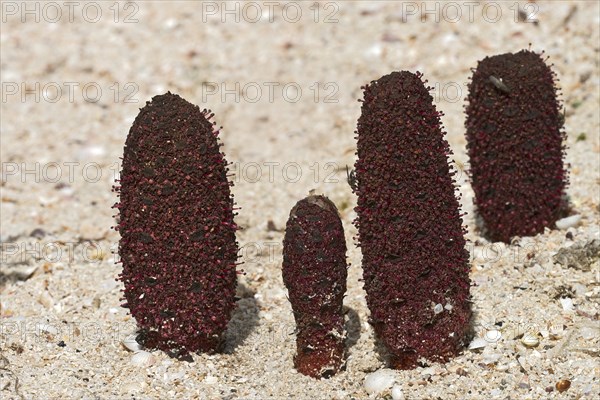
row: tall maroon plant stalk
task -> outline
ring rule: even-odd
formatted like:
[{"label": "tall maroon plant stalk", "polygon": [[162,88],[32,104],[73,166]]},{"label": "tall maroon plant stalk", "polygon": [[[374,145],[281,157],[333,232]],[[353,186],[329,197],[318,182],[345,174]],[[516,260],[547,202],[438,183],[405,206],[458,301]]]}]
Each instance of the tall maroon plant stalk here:
[{"label": "tall maroon plant stalk", "polygon": [[492,240],[508,242],[515,236],[530,236],[543,232],[546,227],[552,228],[567,208],[564,199],[567,182],[567,172],[563,162],[565,133],[563,128],[564,118],[560,111],[561,105],[557,98],[556,75],[538,54],[525,49],[515,54],[508,53],[485,58],[479,62],[469,85],[466,125],[467,148],[470,162],[470,172],[477,211],[483,222],[487,236]]},{"label": "tall maroon plant stalk", "polygon": [[294,361],[296,369],[303,374],[316,378],[329,377],[339,371],[343,364],[344,354],[344,314],[342,309],[347,277],[346,246],[342,224],[336,207],[329,199],[323,196],[311,195],[297,203],[291,210],[285,233],[283,252],[283,279],[287,288],[297,327],[296,332],[297,352]]},{"label": "tall maroon plant stalk", "polygon": [[469,301],[469,266],[460,211],[448,158],[451,152],[444,138],[439,113],[433,105],[433,99],[419,74],[402,71],[389,74],[365,86],[362,110],[357,127],[356,192],[358,196],[356,225],[363,257],[364,286],[371,315],[370,320],[379,338],[391,354],[391,367],[402,369],[414,368],[420,358],[434,361],[444,361],[458,354],[467,341],[471,313]]},{"label": "tall maroon plant stalk", "polygon": [[236,274],[237,247],[232,198],[225,159],[217,139],[218,131],[210,121],[213,115],[210,111],[204,111],[175,94],[168,93],[154,98],[141,109],[130,130],[126,140],[119,188],[120,200],[116,205],[119,210],[119,221],[116,229],[120,232],[119,255],[124,267],[120,277],[124,284],[125,307],[128,307],[142,332],[139,337],[146,346],[180,354],[198,351],[211,352],[221,349],[224,334],[233,309],[237,281]]}]

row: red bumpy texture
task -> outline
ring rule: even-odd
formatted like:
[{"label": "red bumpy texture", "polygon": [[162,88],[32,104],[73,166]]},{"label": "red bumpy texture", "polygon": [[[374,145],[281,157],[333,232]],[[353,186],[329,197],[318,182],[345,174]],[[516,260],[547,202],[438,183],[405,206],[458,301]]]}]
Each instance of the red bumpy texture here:
[{"label": "red bumpy texture", "polygon": [[400,369],[413,369],[421,358],[433,361],[445,361],[459,353],[468,339],[470,318],[468,253],[465,249],[464,229],[448,160],[451,153],[441,128],[440,117],[433,104],[433,99],[419,74],[402,71],[389,74],[364,87],[362,112],[357,125],[358,159],[355,165],[358,199],[356,224],[363,257],[363,274],[368,306],[371,312],[371,322],[378,336],[391,354],[391,366]]},{"label": "red bumpy texture", "polygon": [[327,197],[311,195],[297,203],[292,209],[287,223],[283,246],[283,280],[287,288],[297,327],[296,332],[297,353],[294,360],[296,369],[303,374],[316,378],[333,376],[342,367],[344,356],[344,328],[343,299],[346,289],[347,270],[346,257],[346,246],[343,227],[336,207]]},{"label": "red bumpy texture", "polygon": [[545,227],[552,227],[566,208],[564,202],[564,193],[567,182],[567,173],[563,163],[565,134],[563,128],[563,117],[560,112],[561,105],[557,100],[557,89],[555,85],[555,75],[538,53],[524,50],[515,54],[509,53],[486,58],[480,61],[469,85],[466,127],[467,148],[470,161],[470,172],[477,210],[482,219],[487,235],[491,240],[509,242],[513,236],[528,236],[542,233]]},{"label": "red bumpy texture", "polygon": [[124,283],[126,304],[142,332],[139,338],[148,347],[157,348],[180,355],[198,351],[210,352],[219,350],[234,305],[237,280],[236,267],[237,255],[236,228],[226,162],[217,139],[218,131],[209,120],[213,115],[174,94],[168,93],[155,97],[142,108],[127,136],[120,179],[120,202],[115,205],[120,211],[117,229],[120,233],[119,253],[123,268],[120,278]]}]

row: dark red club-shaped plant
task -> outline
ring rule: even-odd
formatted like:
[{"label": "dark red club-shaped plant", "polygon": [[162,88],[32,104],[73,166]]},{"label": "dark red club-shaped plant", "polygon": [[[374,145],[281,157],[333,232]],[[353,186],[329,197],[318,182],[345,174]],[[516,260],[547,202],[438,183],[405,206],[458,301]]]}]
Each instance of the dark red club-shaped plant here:
[{"label": "dark red club-shaped plant", "polygon": [[460,211],[448,158],[451,153],[442,130],[439,113],[433,105],[433,99],[419,74],[402,71],[389,74],[365,86],[362,112],[357,125],[357,149],[358,159],[355,166],[358,201],[356,223],[363,257],[362,266],[368,306],[371,312],[370,320],[379,338],[391,354],[391,367],[405,369],[414,368],[420,359],[444,361],[458,354],[467,341],[471,313],[469,302],[469,266]]},{"label": "dark red club-shaped plant", "polygon": [[510,53],[485,58],[480,61],[469,85],[466,125],[467,148],[470,162],[470,173],[477,211],[482,220],[486,234],[491,240],[509,242],[513,236],[528,236],[542,233],[545,227],[551,228],[566,210],[564,195],[567,182],[567,173],[563,163],[565,134],[563,128],[564,118],[560,111],[561,105],[557,99],[556,76],[539,54],[526,50],[514,54]]},{"label": "dark red club-shaped plant", "polygon": [[237,280],[236,275],[237,245],[235,231],[233,204],[224,156],[221,152],[210,111],[204,111],[175,94],[168,93],[154,98],[141,109],[130,130],[126,140],[119,188],[120,201],[115,205],[119,210],[117,229],[120,233],[119,253],[123,268],[120,278],[124,284],[125,305],[136,320],[141,332],[139,339],[148,347],[157,348],[180,355],[198,351],[210,352],[220,350],[233,307]]},{"label": "dark red club-shaped plant", "polygon": [[346,261],[346,247],[343,227],[336,207],[329,199],[323,196],[311,195],[297,203],[291,211],[285,232],[283,254],[283,279],[287,288],[296,323],[296,337],[297,351],[294,361],[296,369],[303,374],[316,378],[332,376],[342,367],[344,356],[344,328],[343,299],[346,289],[347,268]]}]

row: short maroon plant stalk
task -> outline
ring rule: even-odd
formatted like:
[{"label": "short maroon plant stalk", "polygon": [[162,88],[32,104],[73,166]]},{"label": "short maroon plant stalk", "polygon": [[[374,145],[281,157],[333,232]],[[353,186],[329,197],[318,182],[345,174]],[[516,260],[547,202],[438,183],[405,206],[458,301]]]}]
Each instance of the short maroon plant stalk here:
[{"label": "short maroon plant stalk", "polygon": [[236,227],[234,223],[233,200],[227,175],[227,166],[217,138],[218,132],[210,121],[213,114],[192,104],[175,94],[168,93],[154,98],[141,109],[130,130],[126,140],[119,188],[120,200],[116,205],[120,212],[117,229],[120,233],[119,253],[123,268],[120,278],[124,283],[126,304],[142,332],[140,337],[146,346],[160,349],[180,355],[196,351],[211,352],[219,350],[233,308],[237,281],[236,266],[237,256]]},{"label": "short maroon plant stalk", "polygon": [[338,372],[344,361],[344,328],[343,299],[346,289],[347,270],[345,237],[341,221],[336,207],[329,199],[323,196],[311,195],[297,203],[292,209],[287,223],[283,246],[283,280],[287,288],[296,323],[296,337],[297,351],[294,361],[296,369],[303,374],[316,378],[329,377]]},{"label": "short maroon plant stalk", "polygon": [[515,54],[509,53],[485,58],[479,62],[469,86],[466,126],[467,149],[470,161],[470,172],[477,211],[482,218],[487,236],[492,240],[508,242],[515,236],[528,236],[542,233],[545,227],[552,227],[565,209],[564,195],[567,182],[567,173],[563,163],[565,134],[563,128],[563,117],[560,111],[561,106],[557,98],[556,76],[539,54],[525,50]]},{"label": "short maroon plant stalk", "polygon": [[451,151],[443,136],[440,117],[433,104],[433,99],[419,74],[402,71],[389,74],[365,86],[362,112],[357,125],[358,159],[355,165],[358,201],[356,222],[363,259],[362,266],[368,306],[371,312],[370,320],[379,338],[391,354],[391,366],[400,369],[414,368],[420,359],[435,361],[445,361],[459,353],[467,341],[470,330],[469,279],[468,253],[465,249],[464,231],[453,179],[448,162]]}]

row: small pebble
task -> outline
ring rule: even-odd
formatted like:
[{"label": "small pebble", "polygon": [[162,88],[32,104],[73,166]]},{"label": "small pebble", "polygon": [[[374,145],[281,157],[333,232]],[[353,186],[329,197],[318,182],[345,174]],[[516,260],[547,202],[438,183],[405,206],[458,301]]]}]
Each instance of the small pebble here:
[{"label": "small pebble", "polygon": [[522,382],[520,383],[519,383],[518,387],[522,389],[531,389],[531,386],[526,382]]},{"label": "small pebble", "polygon": [[30,233],[30,237],[33,237],[37,239],[41,239],[45,237],[47,232],[40,228],[36,228]]},{"label": "small pebble", "polygon": [[442,312],[444,308],[443,307],[442,305],[438,303],[438,304],[435,305],[434,310],[434,314],[436,314],[436,315]]},{"label": "small pebble", "polygon": [[510,367],[506,364],[500,364],[496,366],[496,370],[502,372],[504,372],[508,370],[509,368]]},{"label": "small pebble", "polygon": [[92,301],[92,304],[94,308],[99,309],[101,305],[101,301],[100,297],[97,296],[96,295]]},{"label": "small pebble", "polygon": [[569,389],[571,385],[571,384],[570,380],[561,380],[556,383],[556,389],[561,393]]},{"label": "small pebble", "polygon": [[389,369],[381,369],[370,374],[365,377],[364,386],[368,394],[379,394],[384,391],[390,388],[394,384],[395,380],[395,372]]},{"label": "small pebble", "polygon": [[570,216],[556,221],[556,227],[559,229],[564,230],[578,225],[581,219],[581,215],[577,214],[577,215]]},{"label": "small pebble", "polygon": [[267,225],[267,231],[278,231],[278,230],[275,224],[272,220],[268,220]]}]

